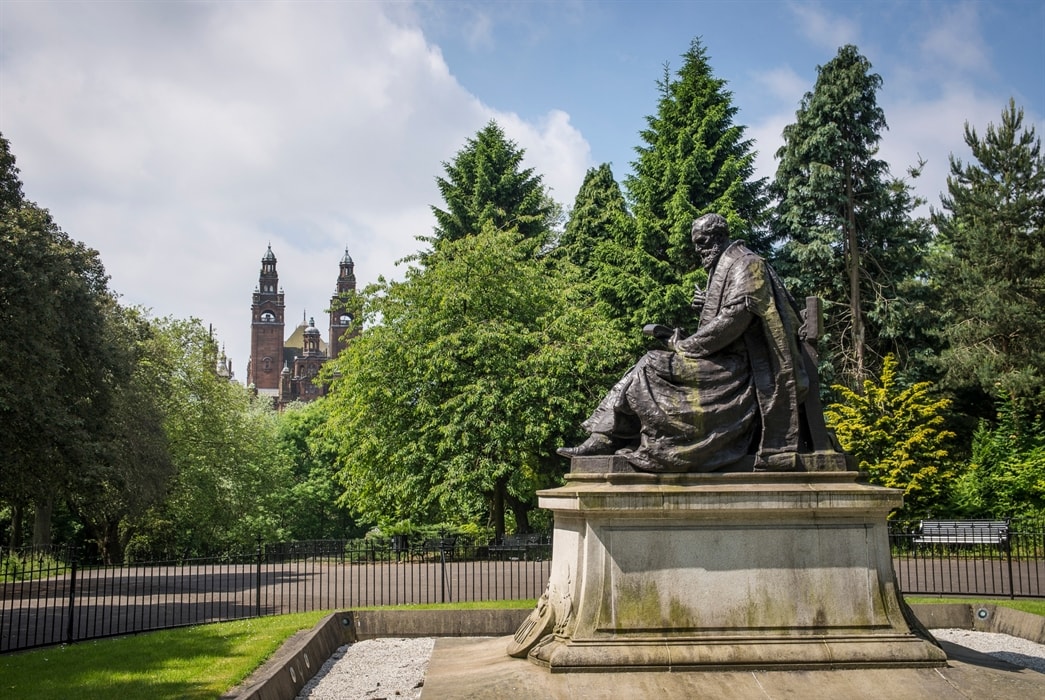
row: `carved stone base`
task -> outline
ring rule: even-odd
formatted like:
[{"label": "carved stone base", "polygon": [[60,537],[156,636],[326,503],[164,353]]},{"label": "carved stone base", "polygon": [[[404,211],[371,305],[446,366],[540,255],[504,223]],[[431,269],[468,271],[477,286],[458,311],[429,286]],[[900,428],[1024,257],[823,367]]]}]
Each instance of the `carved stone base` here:
[{"label": "carved stone base", "polygon": [[913,632],[895,588],[885,515],[901,503],[900,491],[858,483],[856,472],[805,472],[696,475],[571,474],[565,487],[539,492],[540,505],[555,512],[553,563],[543,616],[553,631],[531,649],[529,659],[554,671],[819,668],[944,665],[947,657],[937,645]]}]

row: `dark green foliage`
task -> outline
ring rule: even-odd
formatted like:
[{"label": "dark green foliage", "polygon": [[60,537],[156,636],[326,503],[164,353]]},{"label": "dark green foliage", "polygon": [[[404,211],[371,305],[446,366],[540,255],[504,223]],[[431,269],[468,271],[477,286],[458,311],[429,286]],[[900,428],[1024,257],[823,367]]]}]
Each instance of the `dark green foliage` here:
[{"label": "dark green foliage", "polygon": [[437,223],[433,237],[429,239],[437,248],[443,241],[453,241],[478,232],[488,223],[498,229],[514,228],[524,237],[543,244],[548,231],[548,218],[555,215],[539,176],[530,169],[521,169],[524,151],[508,140],[496,122],[490,122],[465,144],[450,163],[442,163],[447,176],[437,178],[437,183],[446,206],[445,210],[432,206]]},{"label": "dark green foliage", "polygon": [[816,295],[824,301],[828,337],[822,349],[831,381],[858,388],[871,373],[877,372],[886,353],[894,353],[904,366],[926,345],[924,332],[926,289],[923,262],[930,234],[927,222],[911,217],[918,203],[909,185],[890,176],[887,164],[875,156],[886,119],[875,97],[883,82],[853,45],[843,46],[833,60],[819,68],[815,89],[803,97],[794,123],[784,128],[785,145],[776,154],[780,161],[772,191],[778,201],[773,224],[774,232],[785,241],[775,263],[795,297]]},{"label": "dark green foliage", "polygon": [[15,209],[22,205],[23,201],[22,184],[18,176],[19,171],[15,164],[15,158],[10,149],[10,144],[0,133],[0,210],[6,211]]},{"label": "dark green foliage", "polygon": [[275,511],[279,519],[277,537],[282,540],[345,539],[362,535],[347,509],[337,505],[342,490],[336,478],[337,443],[324,435],[323,428],[328,418],[329,407],[324,397],[307,404],[293,404],[284,409],[278,420],[276,439],[282,464],[289,467],[286,482],[279,486]]},{"label": "dark green foliage", "polygon": [[[579,266],[590,289],[589,294],[601,315],[618,322],[623,332],[630,334],[635,342],[635,353],[641,348],[641,328],[647,322],[644,309],[662,296],[649,266],[653,261],[637,246],[637,232],[635,220],[628,213],[624,197],[608,163],[589,170],[575,200],[569,220],[560,239],[557,254]],[[654,301],[648,300],[652,293]]]},{"label": "dark green foliage", "polygon": [[699,39],[693,40],[675,77],[667,69],[658,86],[661,92],[656,115],[647,117],[647,128],[640,133],[644,145],[638,147],[634,173],[625,183],[637,228],[635,251],[641,257],[635,266],[651,278],[657,297],[651,289],[638,308],[627,309],[626,316],[646,323],[657,322],[691,327],[695,319],[688,309],[695,282],[704,280],[704,272],[695,272],[698,262],[693,253],[689,230],[694,219],[705,213],[719,213],[728,219],[733,237],[746,239],[755,250],[765,253],[769,245],[762,231],[765,201],[763,180],[752,181],[755,154],[750,140],[744,138],[744,127],[733,123],[737,112],[724,80],[714,77],[706,51]]},{"label": "dark green foliage", "polygon": [[993,427],[983,420],[973,436],[973,452],[971,462],[954,487],[954,508],[967,517],[1024,518],[1045,518],[1045,422],[1023,402],[1009,398],[1001,401],[998,407],[998,421]]},{"label": "dark green foliage", "polygon": [[1045,410],[1045,271],[1045,172],[1040,143],[1032,127],[1023,127],[1023,113],[1011,100],[998,126],[991,124],[982,138],[966,123],[964,136],[976,162],[966,164],[952,155],[947,197],[942,198],[943,212],[934,212],[933,221],[939,231],[940,249],[934,270],[940,312],[947,344],[941,363],[946,384],[954,389],[974,388],[997,400],[1010,396],[1029,401],[1036,411]]},{"label": "dark green foliage", "polygon": [[23,199],[8,142],[0,137],[0,166],[3,170],[0,191],[0,300],[0,353],[6,366],[0,376],[0,460],[0,498],[19,509],[33,504],[38,512],[36,540],[41,544],[49,541],[50,514],[56,498],[70,485],[71,479],[96,459],[113,399],[113,384],[122,371],[118,353],[110,352],[110,340],[106,334],[106,313],[113,303],[98,254],[65,234],[44,210]]},{"label": "dark green foliage", "polygon": [[147,509],[157,503],[166,495],[169,482],[175,472],[164,428],[166,415],[163,405],[164,392],[168,387],[149,353],[156,342],[156,331],[142,310],[121,308],[113,305],[108,314],[107,336],[111,339],[110,351],[124,370],[113,378],[113,402],[100,438],[100,447],[93,459],[74,475],[67,489],[67,501],[108,563],[120,562],[135,523],[143,517]]}]

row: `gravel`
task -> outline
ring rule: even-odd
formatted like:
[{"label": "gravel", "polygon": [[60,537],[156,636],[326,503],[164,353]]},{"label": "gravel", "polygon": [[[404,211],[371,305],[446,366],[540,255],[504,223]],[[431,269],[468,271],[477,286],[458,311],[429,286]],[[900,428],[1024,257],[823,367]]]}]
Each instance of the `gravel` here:
[{"label": "gravel", "polygon": [[[385,638],[364,641],[340,647],[302,690],[297,700],[419,700],[424,678],[435,642],[433,638],[409,639]],[[930,632],[939,640],[953,643],[986,654],[1015,665],[1045,673],[1045,645],[1009,635],[956,629],[935,629]]]},{"label": "gravel", "polygon": [[1021,638],[999,633],[976,632],[962,629],[934,629],[929,631],[940,641],[950,642],[991,656],[1015,665],[1045,673],[1045,645],[1037,643]]},{"label": "gravel", "polygon": [[363,641],[340,647],[303,688],[297,698],[315,700],[366,700],[419,699],[424,677],[434,645],[434,638],[399,639],[395,638],[384,638]]}]

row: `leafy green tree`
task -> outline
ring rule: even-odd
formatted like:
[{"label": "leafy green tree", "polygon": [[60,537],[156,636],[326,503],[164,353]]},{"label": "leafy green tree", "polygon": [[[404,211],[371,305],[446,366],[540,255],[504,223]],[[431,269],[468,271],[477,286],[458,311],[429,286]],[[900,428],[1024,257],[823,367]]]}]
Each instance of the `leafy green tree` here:
[{"label": "leafy green tree", "polygon": [[423,268],[410,267],[403,282],[381,282],[364,291],[364,330],[329,367],[336,377],[326,401],[331,405],[327,433],[338,442],[344,502],[365,521],[385,525],[404,521],[491,524],[499,534],[507,529],[506,510],[512,514],[517,531],[527,531],[536,489],[556,483],[564,466],[553,450],[565,442],[601,393],[621,360],[622,336],[581,297],[575,266],[535,252],[531,239],[513,230],[499,230],[489,221],[482,230],[436,246]]},{"label": "leafy green tree", "polygon": [[287,468],[281,463],[277,439],[277,414],[266,400],[255,398],[248,389],[215,373],[217,347],[208,330],[197,320],[155,319],[155,344],[148,354],[148,367],[142,371],[153,371],[163,401],[164,429],[174,470],[164,501],[149,509],[130,538],[127,555],[139,559],[165,554],[194,553],[254,543],[258,538],[276,539],[279,527],[278,498],[280,486],[288,481]]},{"label": "leafy green tree", "polygon": [[280,517],[278,535],[280,540],[341,539],[361,534],[347,508],[338,505],[342,490],[337,478],[337,442],[324,434],[323,427],[328,419],[329,408],[325,397],[307,404],[292,404],[284,408],[279,417],[276,436],[282,465],[289,465],[289,479],[278,488],[276,511]]},{"label": "leafy green tree", "polygon": [[765,253],[769,242],[761,235],[766,203],[764,180],[753,180],[755,152],[751,140],[744,137],[745,127],[733,123],[737,112],[724,80],[714,77],[705,48],[699,39],[693,40],[676,75],[672,76],[667,66],[658,87],[660,92],[657,114],[647,117],[647,128],[640,133],[644,145],[638,147],[634,173],[624,181],[638,229],[638,248],[649,258],[643,268],[650,272],[659,291],[659,298],[646,297],[641,310],[631,310],[629,315],[643,317],[643,323],[658,322],[685,325],[696,320],[689,311],[694,284],[705,279],[692,249],[690,231],[693,220],[704,213],[719,213],[728,220],[733,236],[746,239],[755,250]]},{"label": "leafy green tree", "polygon": [[165,386],[149,353],[156,342],[155,330],[142,309],[123,308],[114,304],[108,315],[107,336],[112,339],[111,352],[119,356],[126,369],[112,377],[113,401],[94,458],[73,476],[66,498],[70,507],[87,529],[105,562],[114,563],[123,561],[126,546],[148,508],[160,502],[165,495],[174,470],[164,429],[165,416],[162,398]]},{"label": "leafy green tree", "polygon": [[1033,127],[1023,127],[1023,112],[1010,100],[999,125],[990,124],[983,138],[966,123],[964,137],[976,162],[966,164],[952,155],[947,183],[948,194],[942,198],[943,211],[932,214],[942,247],[934,269],[946,347],[941,358],[945,383],[951,388],[974,387],[998,401],[1011,397],[1026,401],[1037,411],[1045,410],[1045,315],[1041,314],[1045,304],[1045,162]]},{"label": "leafy green tree", "polygon": [[888,354],[884,359],[880,381],[865,380],[862,393],[841,385],[834,387],[842,400],[825,408],[826,423],[836,434],[843,449],[857,460],[859,468],[868,472],[871,483],[904,490],[904,505],[897,518],[911,520],[937,515],[948,506],[948,485],[955,473],[950,451],[955,434],[945,428],[945,416],[950,400],[933,395],[932,382],[919,382],[905,388],[898,383],[896,358]]},{"label": "leafy green tree", "polygon": [[515,228],[524,238],[544,242],[549,222],[561,213],[548,198],[540,176],[531,169],[522,167],[524,151],[507,139],[499,126],[492,120],[466,143],[451,162],[442,163],[447,175],[436,180],[447,209],[432,207],[437,223],[431,242],[437,246],[446,241],[453,241],[478,232],[488,223],[499,229]]},{"label": "leafy green tree", "polygon": [[886,128],[885,116],[876,99],[883,80],[853,45],[841,46],[835,58],[819,68],[815,88],[803,97],[794,123],[784,128],[784,144],[776,154],[780,162],[771,191],[778,201],[773,224],[774,233],[785,241],[777,260],[777,267],[796,296],[818,296],[825,302],[827,339],[822,355],[829,366],[829,379],[858,389],[887,353],[893,353],[906,363],[913,348],[924,347],[925,302],[924,259],[931,232],[926,221],[912,217],[919,203],[908,184],[891,176],[886,162],[876,157],[882,131]]},{"label": "leafy green tree", "polygon": [[1045,516],[1045,422],[1040,414],[1026,402],[1009,397],[1000,401],[995,424],[982,419],[972,439],[972,455],[968,469],[961,476],[954,486],[954,501],[957,511],[969,517],[1018,518],[1040,519]]},{"label": "leafy green tree", "polygon": [[0,136],[0,271],[0,352],[6,365],[0,376],[0,441],[0,498],[14,507],[12,544],[21,544],[20,526],[23,509],[32,506],[35,512],[34,542],[49,544],[51,516],[56,499],[61,497],[74,475],[95,459],[112,400],[110,376],[119,371],[106,334],[106,310],[112,303],[107,278],[97,252],[72,239],[57,226],[47,212],[23,198],[8,142]]}]

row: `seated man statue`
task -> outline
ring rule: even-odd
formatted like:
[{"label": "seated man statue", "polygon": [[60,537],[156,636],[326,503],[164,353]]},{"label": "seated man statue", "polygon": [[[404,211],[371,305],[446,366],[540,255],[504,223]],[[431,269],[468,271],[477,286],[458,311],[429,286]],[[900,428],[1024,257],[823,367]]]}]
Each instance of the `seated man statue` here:
[{"label": "seated man statue", "polygon": [[799,311],[773,269],[740,241],[730,242],[726,219],[715,213],[695,219],[691,232],[692,242],[709,276],[706,292],[697,289],[693,307],[701,309],[697,332],[682,338],[678,328],[667,342],[670,350],[653,350],[644,355],[609,392],[583,426],[591,436],[579,446],[559,448],[558,453],[565,457],[622,454],[636,470],[650,472],[707,472],[730,469],[743,460],[748,469],[788,469],[793,467],[800,440],[799,408],[811,384],[799,347]]}]

